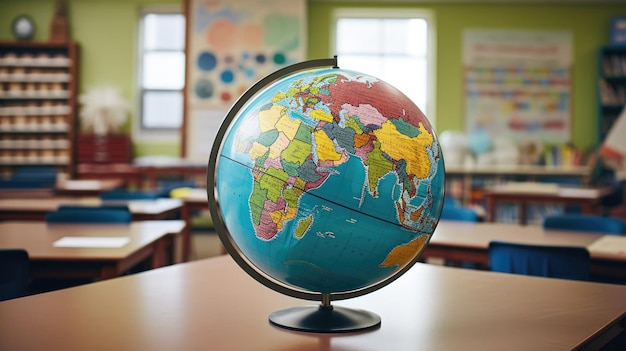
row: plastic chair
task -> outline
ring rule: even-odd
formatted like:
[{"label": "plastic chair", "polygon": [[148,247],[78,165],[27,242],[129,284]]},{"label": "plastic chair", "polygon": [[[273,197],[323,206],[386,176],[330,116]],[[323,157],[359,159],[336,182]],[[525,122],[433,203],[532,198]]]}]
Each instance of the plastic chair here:
[{"label": "plastic chair", "polygon": [[601,232],[606,234],[621,235],[626,235],[626,223],[621,219],[613,217],[579,214],[573,214],[567,215],[558,215],[548,216],[544,218],[543,225],[544,229],[557,229],[577,231],[596,232]]},{"label": "plastic chair", "polygon": [[26,293],[29,281],[29,257],[27,252],[23,249],[0,249],[0,301],[2,301],[19,297],[26,295]]},{"label": "plastic chair", "polygon": [[465,207],[449,206],[444,205],[442,209],[442,213],[441,214],[440,219],[445,220],[459,221],[476,222],[478,221],[478,216],[474,210]]},{"label": "plastic chair", "polygon": [[127,224],[132,221],[132,215],[128,208],[128,207],[119,206],[101,207],[92,207],[86,206],[82,207],[78,206],[60,206],[57,210],[46,214],[45,221],[48,223],[110,223]]},{"label": "plastic chair", "polygon": [[144,191],[136,191],[124,189],[115,189],[108,191],[103,192],[99,195],[101,200],[153,200],[159,198],[159,194],[154,192]]},{"label": "plastic chair", "polygon": [[590,255],[586,248],[581,247],[561,246],[553,246],[531,245],[494,241],[489,244],[488,252],[491,271],[525,275],[577,280],[589,280],[591,260]]}]

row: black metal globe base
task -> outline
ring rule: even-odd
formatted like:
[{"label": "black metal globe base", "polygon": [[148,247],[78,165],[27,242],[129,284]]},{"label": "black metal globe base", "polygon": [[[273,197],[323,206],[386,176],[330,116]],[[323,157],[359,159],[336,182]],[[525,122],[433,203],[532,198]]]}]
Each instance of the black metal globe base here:
[{"label": "black metal globe base", "polygon": [[276,311],[270,314],[269,319],[270,323],[276,326],[287,329],[296,331],[318,333],[344,333],[364,331],[371,329],[378,328],[381,324],[381,318],[377,314],[363,310],[336,306],[332,306],[327,299],[323,299],[323,303],[318,306],[304,306],[285,309]]}]

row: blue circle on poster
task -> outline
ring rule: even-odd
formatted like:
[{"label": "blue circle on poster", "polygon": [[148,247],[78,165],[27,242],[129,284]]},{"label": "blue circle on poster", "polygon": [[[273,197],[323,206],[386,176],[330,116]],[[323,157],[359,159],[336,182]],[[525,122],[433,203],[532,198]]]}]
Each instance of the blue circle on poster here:
[{"label": "blue circle on poster", "polygon": [[256,62],[260,64],[261,64],[265,63],[267,58],[266,57],[264,54],[257,54],[255,57]]},{"label": "blue circle on poster", "polygon": [[232,83],[234,79],[234,73],[230,70],[224,70],[220,75],[222,82],[227,83]]},{"label": "blue circle on poster", "polygon": [[197,64],[200,69],[206,71],[210,71],[214,69],[217,65],[217,59],[215,55],[211,53],[207,52],[203,52],[198,56],[197,60]]},{"label": "blue circle on poster", "polygon": [[206,99],[211,97],[214,93],[214,86],[212,82],[206,79],[199,79],[196,83],[194,89],[195,93],[199,98]]}]

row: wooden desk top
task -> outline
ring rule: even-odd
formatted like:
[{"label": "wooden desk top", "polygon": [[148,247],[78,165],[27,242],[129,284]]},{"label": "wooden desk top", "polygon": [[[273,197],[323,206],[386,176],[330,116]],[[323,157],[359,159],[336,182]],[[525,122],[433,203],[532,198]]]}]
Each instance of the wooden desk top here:
[{"label": "wooden desk top", "polygon": [[[181,234],[186,224],[181,220],[165,220],[161,221],[138,221],[127,224],[47,224],[43,222],[0,222],[0,248],[23,248],[28,250],[30,260],[70,260],[74,261],[105,260],[115,260],[124,258],[143,247],[168,234]],[[84,247],[55,247],[54,242],[64,237],[127,237],[131,240],[121,248]]]},{"label": "wooden desk top", "polygon": [[429,243],[436,245],[453,245],[459,247],[473,248],[487,250],[490,241],[498,240],[526,244],[572,246],[586,247],[589,251],[592,258],[606,258],[618,261],[626,261],[626,237],[619,237],[613,236],[612,243],[622,242],[622,246],[615,246],[612,252],[607,250],[606,245],[598,245],[597,241],[608,236],[602,233],[565,231],[566,230],[545,230],[542,226],[534,225],[524,226],[516,224],[483,222],[475,223],[442,220],[438,224]]},{"label": "wooden desk top", "polygon": [[398,280],[378,291],[355,299],[339,301],[333,304],[369,310],[382,316],[381,328],[369,332],[350,334],[321,334],[292,332],[272,326],[268,321],[269,314],[280,309],[317,303],[287,297],[268,289],[245,274],[228,255],[214,258],[170,266],[138,274],[34,296],[0,302],[0,349],[13,350],[86,350],[96,348],[106,350],[221,350],[295,351],[320,350],[395,350],[481,350],[570,350],[618,323],[626,310],[626,286],[587,283],[468,270],[422,264],[417,264]]},{"label": "wooden desk top", "polygon": [[485,196],[506,196],[539,198],[543,197],[547,198],[593,200],[597,200],[611,193],[615,189],[609,188],[594,188],[566,187],[558,186],[558,184],[541,183],[527,182],[510,182],[488,188],[485,191]]},{"label": "wooden desk top", "polygon": [[103,201],[96,197],[72,197],[54,196],[56,197],[39,199],[35,198],[5,199],[0,199],[0,212],[48,212],[56,210],[59,205],[64,204],[69,204],[93,206],[121,204],[127,204],[130,210],[133,215],[158,215],[162,213],[179,209],[182,205],[182,201],[178,199],[162,198],[155,200]]},{"label": "wooden desk top", "polygon": [[193,189],[189,189],[189,193],[188,195],[181,198],[185,203],[189,203],[200,204],[206,203],[206,204],[208,208],[208,198],[207,189],[205,188],[191,188]]},{"label": "wooden desk top", "polygon": [[592,169],[586,166],[559,167],[553,166],[529,165],[478,165],[470,166],[446,165],[446,174],[467,175],[516,175],[539,176],[562,176],[583,177],[590,176]]},{"label": "wooden desk top", "polygon": [[600,233],[582,233],[567,231],[549,230],[545,230],[540,226],[536,225],[522,226],[517,224],[503,223],[447,221],[442,219],[438,224],[432,237],[429,243],[440,243],[453,242],[461,246],[484,248],[488,246],[489,242],[495,240],[508,241],[525,244],[554,245],[562,245],[587,246],[604,235]]},{"label": "wooden desk top", "polygon": [[101,192],[115,189],[124,186],[125,184],[124,180],[120,179],[114,179],[92,180],[80,179],[78,180],[69,180],[57,183],[55,191],[56,194],[70,196],[98,196]]}]

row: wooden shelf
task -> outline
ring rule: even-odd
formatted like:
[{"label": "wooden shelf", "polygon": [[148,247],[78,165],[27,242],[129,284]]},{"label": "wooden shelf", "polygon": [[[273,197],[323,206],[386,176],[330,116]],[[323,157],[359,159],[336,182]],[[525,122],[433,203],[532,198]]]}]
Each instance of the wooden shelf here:
[{"label": "wooden shelf", "polygon": [[597,132],[596,142],[599,146],[604,140],[609,131],[626,104],[626,46],[605,46],[599,49],[598,58],[598,65]]},{"label": "wooden shelf", "polygon": [[17,166],[57,166],[59,171],[66,173],[73,179],[76,173],[75,169],[76,147],[75,137],[77,124],[76,111],[77,102],[78,46],[75,42],[56,43],[48,42],[0,42],[0,173],[9,175]]}]

